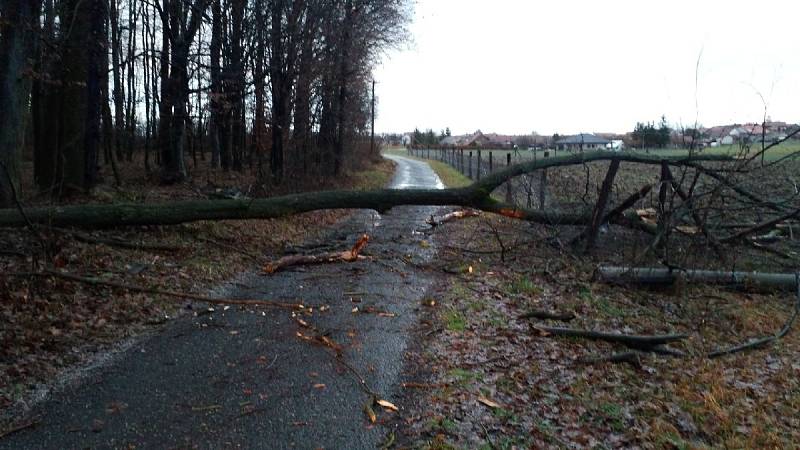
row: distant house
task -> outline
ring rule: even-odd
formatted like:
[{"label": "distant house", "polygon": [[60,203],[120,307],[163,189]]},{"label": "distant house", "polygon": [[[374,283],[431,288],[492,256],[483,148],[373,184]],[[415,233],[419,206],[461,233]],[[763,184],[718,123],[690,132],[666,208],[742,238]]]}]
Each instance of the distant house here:
[{"label": "distant house", "polygon": [[478,129],[475,133],[458,136],[450,136],[446,137],[439,142],[440,145],[445,146],[470,147],[484,147],[489,146],[491,140]]},{"label": "distant house", "polygon": [[512,148],[515,146],[514,141],[514,136],[495,134],[497,133],[489,133],[485,135],[489,140],[488,146],[495,148]]},{"label": "distant house", "polygon": [[439,145],[448,147],[457,146],[459,145],[460,136],[448,136],[444,138],[439,142]]},{"label": "distant house", "polygon": [[471,135],[467,135],[460,145],[468,147],[483,147],[489,145],[490,139],[479,130]]},{"label": "distant house", "polygon": [[608,140],[591,134],[581,134],[577,135],[571,136],[555,141],[555,146],[557,150],[587,150],[604,149],[612,142]]}]

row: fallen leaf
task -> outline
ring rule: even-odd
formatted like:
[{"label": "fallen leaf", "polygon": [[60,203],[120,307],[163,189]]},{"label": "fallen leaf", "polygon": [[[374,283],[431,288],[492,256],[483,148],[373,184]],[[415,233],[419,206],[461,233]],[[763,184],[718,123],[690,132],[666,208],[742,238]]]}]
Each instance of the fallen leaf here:
[{"label": "fallen leaf", "polygon": [[394,411],[399,411],[399,408],[392,403],[388,401],[381,399],[379,399],[375,402],[379,405],[387,409]]},{"label": "fallen leaf", "polygon": [[483,396],[479,396],[477,400],[481,403],[489,407],[494,408],[501,408],[501,405]]},{"label": "fallen leaf", "polygon": [[370,423],[374,423],[378,420],[376,414],[370,405],[368,401],[364,406],[364,411],[367,416]]}]

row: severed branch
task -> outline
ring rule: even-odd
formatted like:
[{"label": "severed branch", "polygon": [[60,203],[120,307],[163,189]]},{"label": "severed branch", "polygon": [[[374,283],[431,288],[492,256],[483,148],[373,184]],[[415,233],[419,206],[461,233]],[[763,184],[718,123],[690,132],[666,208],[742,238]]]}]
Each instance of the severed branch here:
[{"label": "severed branch", "polygon": [[481,212],[473,209],[461,209],[463,210],[454,211],[444,215],[437,220],[433,215],[425,222],[432,227],[435,227],[455,220],[472,217],[480,216]]},{"label": "severed branch", "polygon": [[359,254],[369,241],[369,236],[364,233],[361,237],[350,250],[339,252],[330,252],[314,255],[293,255],[285,256],[264,266],[263,271],[267,274],[272,274],[288,267],[303,265],[313,265],[329,263],[346,262],[353,262],[367,258]]},{"label": "severed branch", "polygon": [[520,319],[527,319],[534,318],[544,320],[554,320],[567,322],[572,320],[576,317],[574,313],[571,312],[567,313],[560,313],[542,310],[532,310],[517,317]]},{"label": "severed branch", "polygon": [[754,226],[735,234],[721,239],[720,242],[727,243],[735,242],[743,239],[747,236],[772,227],[784,221],[795,217],[800,216],[800,209],[797,209],[789,213],[779,217]]},{"label": "severed branch", "polygon": [[114,238],[108,239],[96,237],[76,231],[55,227],[50,228],[50,230],[60,233],[69,235],[81,242],[92,244],[99,244],[126,249],[150,251],[164,251],[175,252],[185,250],[185,247],[165,244],[150,244],[135,242]]},{"label": "severed branch", "polygon": [[707,168],[699,164],[690,162],[684,165],[695,169],[701,173],[710,177],[731,189],[742,197],[746,198],[755,203],[761,205],[778,212],[784,212],[786,209],[775,202],[766,200],[755,194],[745,189],[713,170]]},{"label": "severed branch", "polygon": [[586,244],[585,251],[588,253],[594,248],[599,230],[603,222],[604,214],[613,186],[614,181],[620,165],[620,161],[614,158],[611,162],[602,185],[595,207],[593,211],[591,221],[585,232],[586,238]]},{"label": "severed branch", "polygon": [[215,298],[199,295],[168,290],[164,290],[132,284],[118,282],[96,278],[78,276],[70,273],[52,270],[46,270],[41,272],[13,273],[8,275],[12,276],[29,277],[33,276],[42,277],[54,277],[74,282],[97,286],[102,286],[122,289],[130,291],[176,298],[195,300],[211,304],[255,306],[265,306],[293,310],[300,310],[306,307],[298,303],[285,303],[266,300],[248,300]]},{"label": "severed branch", "polygon": [[761,348],[769,344],[773,343],[786,336],[792,328],[793,324],[800,313],[800,273],[795,275],[797,289],[796,298],[794,311],[779,332],[775,335],[756,339],[743,344],[738,345],[724,349],[717,350],[708,354],[708,358],[715,358],[740,352],[751,349]]}]

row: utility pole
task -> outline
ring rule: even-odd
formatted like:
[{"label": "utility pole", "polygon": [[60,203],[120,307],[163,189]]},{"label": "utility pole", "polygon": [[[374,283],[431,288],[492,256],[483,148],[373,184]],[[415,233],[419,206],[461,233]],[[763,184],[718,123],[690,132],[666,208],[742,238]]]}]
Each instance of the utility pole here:
[{"label": "utility pole", "polygon": [[374,155],[375,151],[375,81],[373,78],[372,83],[372,90],[371,113],[371,132],[370,149],[370,153]]}]

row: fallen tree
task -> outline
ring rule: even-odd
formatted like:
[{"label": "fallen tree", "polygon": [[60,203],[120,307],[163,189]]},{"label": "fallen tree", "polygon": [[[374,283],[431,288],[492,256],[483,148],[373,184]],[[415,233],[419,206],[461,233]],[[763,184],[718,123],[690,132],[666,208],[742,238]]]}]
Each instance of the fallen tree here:
[{"label": "fallen tree", "polygon": [[[677,166],[713,161],[734,161],[731,157],[724,155],[705,155],[669,156],[629,154],[601,150],[557,156],[514,165],[490,175],[467,187],[458,189],[426,190],[324,191],[289,195],[264,199],[215,200],[195,200],[148,204],[112,204],[39,207],[26,209],[24,215],[17,209],[0,209],[0,227],[23,227],[29,223],[64,227],[105,228],[118,226],[169,225],[204,220],[272,219],[322,209],[372,209],[382,212],[401,205],[462,206],[538,223],[570,225],[588,225],[592,219],[592,211],[571,212],[554,210],[529,210],[495,200],[490,196],[494,190],[512,178],[546,168],[576,165],[597,161],[617,161],[660,166],[664,163]],[[634,215],[628,215],[623,223],[646,229],[646,224],[637,224]]]}]

